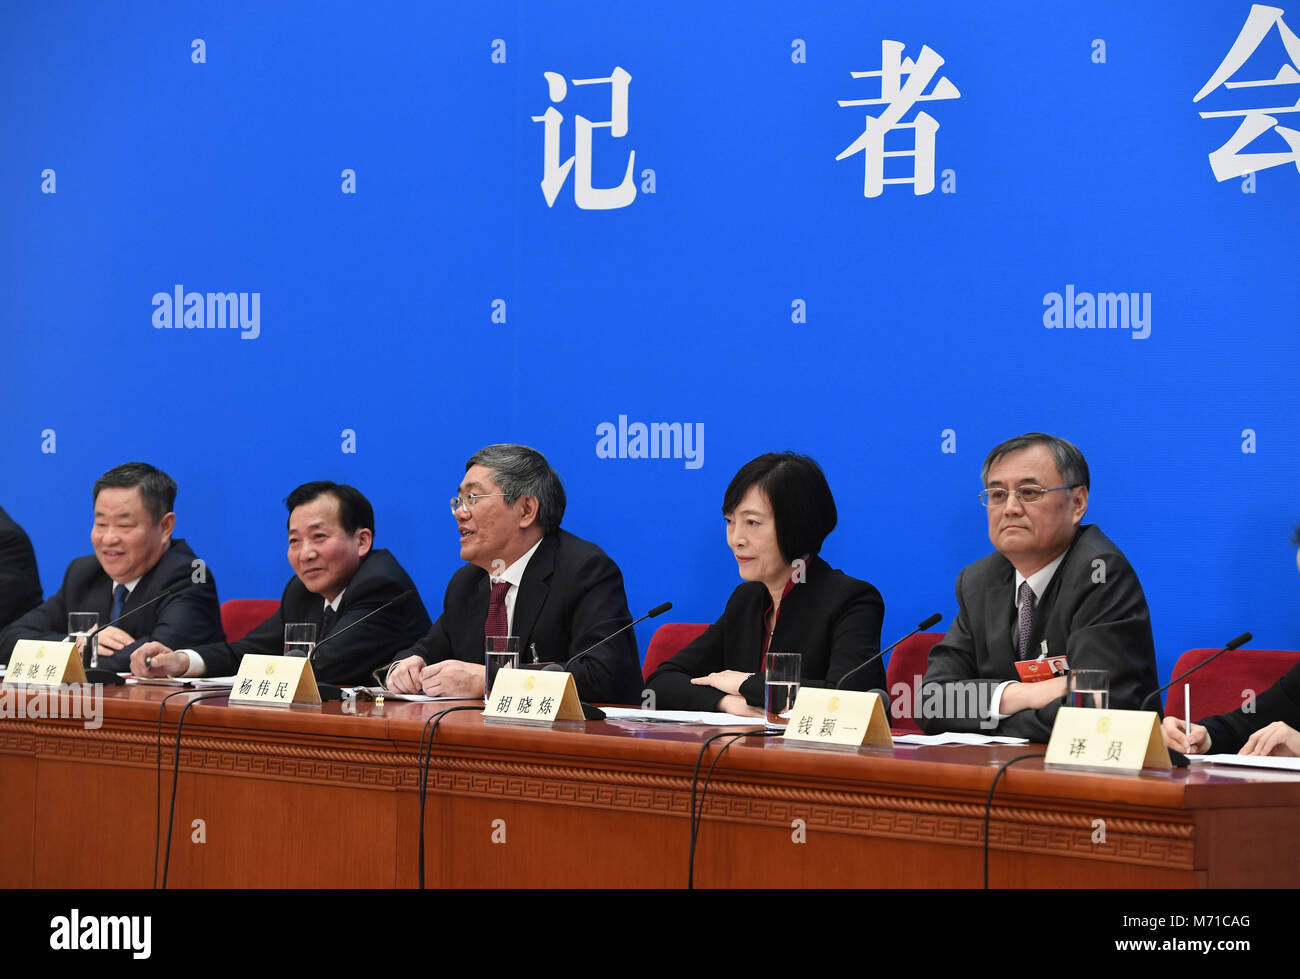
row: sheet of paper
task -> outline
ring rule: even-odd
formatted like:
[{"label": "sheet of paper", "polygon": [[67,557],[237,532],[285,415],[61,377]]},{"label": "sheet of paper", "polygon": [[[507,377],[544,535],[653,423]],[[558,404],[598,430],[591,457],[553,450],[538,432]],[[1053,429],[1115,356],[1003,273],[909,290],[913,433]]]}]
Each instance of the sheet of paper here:
[{"label": "sheet of paper", "polygon": [[125,681],[127,685],[152,685],[172,687],[192,687],[194,678],[176,677],[139,677],[127,674]]},{"label": "sheet of paper", "polygon": [[893,736],[894,744],[931,745],[947,745],[952,744],[975,745],[1012,745],[1029,743],[1027,739],[1002,736],[993,736],[970,733],[949,732],[934,735],[914,734]]},{"label": "sheet of paper", "polygon": [[763,719],[750,716],[743,716],[726,713],[676,710],[646,710],[638,708],[601,707],[608,719],[655,723],[698,724],[716,726],[763,726]]},{"label": "sheet of paper", "polygon": [[424,703],[440,701],[467,700],[480,699],[450,696],[432,697],[420,694],[408,694],[392,692],[380,687],[358,687],[353,689],[365,692],[373,696],[382,696],[388,700],[405,701],[419,703]]},{"label": "sheet of paper", "polygon": [[1241,766],[1295,771],[1300,772],[1300,758],[1277,756],[1247,756],[1232,754],[1211,754],[1209,755],[1187,755],[1190,761],[1198,763]]}]

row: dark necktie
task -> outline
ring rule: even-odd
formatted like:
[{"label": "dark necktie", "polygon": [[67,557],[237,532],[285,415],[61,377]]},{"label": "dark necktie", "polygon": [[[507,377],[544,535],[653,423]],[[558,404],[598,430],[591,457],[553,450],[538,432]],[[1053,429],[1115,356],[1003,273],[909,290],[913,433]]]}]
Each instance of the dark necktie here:
[{"label": "dark necktie", "polygon": [[508,618],[505,603],[505,597],[510,586],[509,582],[502,581],[491,585],[491,592],[484,633],[485,638],[492,636],[508,636]]},{"label": "dark necktie", "polygon": [[113,593],[113,602],[109,620],[111,622],[119,618],[123,613],[124,605],[128,592],[126,586],[122,584],[115,585]]},{"label": "dark necktie", "polygon": [[1028,658],[1031,654],[1030,641],[1033,625],[1033,612],[1034,594],[1030,584],[1026,581],[1021,584],[1019,591],[1019,633],[1018,654],[1020,659]]},{"label": "dark necktie", "polygon": [[324,610],[320,639],[323,640],[329,633],[335,624],[338,616],[332,606],[326,604]]}]

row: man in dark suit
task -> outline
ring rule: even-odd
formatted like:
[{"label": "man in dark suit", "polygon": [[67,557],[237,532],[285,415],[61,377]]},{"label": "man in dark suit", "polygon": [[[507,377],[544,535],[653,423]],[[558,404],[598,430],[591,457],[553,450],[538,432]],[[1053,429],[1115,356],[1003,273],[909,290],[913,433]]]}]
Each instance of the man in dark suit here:
[{"label": "man in dark suit", "polygon": [[[174,650],[158,642],[141,647],[131,656],[132,671],[140,675],[227,676],[237,672],[241,658],[248,653],[283,655],[285,623],[316,623],[319,654],[312,654],[313,671],[320,681],[341,685],[361,685],[373,682],[372,671],[389,663],[395,651],[403,649],[424,634],[431,622],[418,594],[373,616],[341,636],[343,630],[415,586],[390,551],[373,548],[374,518],[371,503],[354,487],[323,481],[299,485],[285,501],[288,509],[288,557],[296,575],[286,584],[278,610],[241,640]],[[338,642],[324,642],[334,633],[340,634]]]},{"label": "man in dark suit", "polygon": [[0,507],[0,629],[4,628],[28,611],[41,604],[42,593],[34,551],[27,533]]},{"label": "man in dark suit", "polygon": [[1110,674],[1110,707],[1135,710],[1158,683],[1148,607],[1137,576],[1122,553],[1096,526],[1079,524],[1088,506],[1089,474],[1083,455],[1069,441],[1035,432],[1004,442],[991,451],[982,468],[990,538],[997,552],[965,568],[957,579],[958,614],[946,636],[931,650],[921,693],[916,702],[916,721],[928,734],[944,731],[985,732],[1047,742],[1068,683],[1065,676],[1037,682],[1020,682],[1015,661],[1065,655],[1071,669],[1105,669]]},{"label": "man in dark suit", "polygon": [[[217,593],[211,571],[181,539],[172,539],[177,517],[172,511],[178,486],[170,476],[148,464],[135,462],[118,466],[101,476],[93,488],[94,520],[90,537],[95,554],[74,559],[68,567],[60,591],[0,633],[0,654],[6,662],[19,639],[63,640],[67,634],[69,612],[98,612],[101,629],[98,635],[99,668],[127,671],[132,651],[153,640],[179,644],[223,639]],[[173,586],[186,583],[190,586],[153,604],[143,607]],[[106,624],[133,611],[116,627]]]},{"label": "man in dark suit", "polygon": [[[447,587],[442,613],[431,629],[390,672],[388,684],[393,691],[473,698],[484,696],[485,636],[518,636],[521,664],[550,661],[561,663],[631,622],[620,569],[598,546],[558,529],[565,510],[565,495],[559,477],[540,453],[523,445],[493,445],[471,456],[452,508],[460,540],[460,557],[469,563],[454,574]],[[571,665],[579,697],[588,702],[637,703],[642,686],[636,640],[630,629]]]}]

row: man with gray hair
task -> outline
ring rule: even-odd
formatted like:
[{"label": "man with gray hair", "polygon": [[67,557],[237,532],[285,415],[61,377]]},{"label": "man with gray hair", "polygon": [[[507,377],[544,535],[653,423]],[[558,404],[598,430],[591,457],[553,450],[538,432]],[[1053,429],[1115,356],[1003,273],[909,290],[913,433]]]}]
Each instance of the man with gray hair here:
[{"label": "man with gray hair", "polygon": [[1135,709],[1158,684],[1153,638],[1147,604],[1135,571],[1117,547],[1094,525],[1080,525],[1088,505],[1090,475],[1082,453],[1063,438],[1031,432],[996,445],[984,462],[982,504],[987,508],[989,537],[997,552],[961,570],[955,587],[960,610],[946,636],[932,648],[915,713],[918,724],[928,733],[949,731],[993,733],[1047,742],[1067,687],[1067,676],[1023,683],[1015,663],[1021,661],[1028,677],[1045,668],[1031,662],[1045,657],[1066,656],[1069,669],[1099,669],[1109,671],[1111,708]]},{"label": "man with gray hair", "polygon": [[[485,637],[503,635],[519,637],[520,664],[566,661],[631,622],[621,570],[598,546],[559,529],[567,501],[559,477],[540,453],[528,446],[504,444],[485,447],[469,458],[456,496],[449,500],[460,541],[460,557],[468,563],[453,575],[447,587],[442,613],[429,631],[389,672],[388,687],[397,692],[472,698],[484,696]],[[594,703],[637,703],[642,686],[635,635],[629,629],[571,665],[580,699]]]}]

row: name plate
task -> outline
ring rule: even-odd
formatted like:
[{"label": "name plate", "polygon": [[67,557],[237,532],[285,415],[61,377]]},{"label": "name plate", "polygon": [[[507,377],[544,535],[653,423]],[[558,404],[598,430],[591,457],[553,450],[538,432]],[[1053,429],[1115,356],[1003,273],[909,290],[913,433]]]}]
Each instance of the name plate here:
[{"label": "name plate", "polygon": [[71,683],[87,683],[80,654],[76,642],[60,642],[24,639],[16,641],[3,681],[5,685],[27,685],[54,686]]},{"label": "name plate", "polygon": [[267,705],[280,707],[299,706],[321,706],[321,700],[310,662],[306,657],[247,654],[242,658],[228,701],[232,704]]},{"label": "name plate", "polygon": [[559,720],[585,720],[572,674],[565,672],[527,670],[503,668],[497,672],[491,692],[485,700],[484,717],[490,719],[549,724]]},{"label": "name plate", "polygon": [[867,746],[892,747],[892,740],[881,697],[875,692],[849,691],[828,688],[800,687],[782,740],[807,744],[817,744],[848,747]]},{"label": "name plate", "polygon": [[1118,710],[1090,708],[1061,707],[1058,712],[1044,760],[1044,765],[1136,773],[1144,768],[1169,771],[1172,765],[1161,733],[1158,715],[1152,711]]}]

